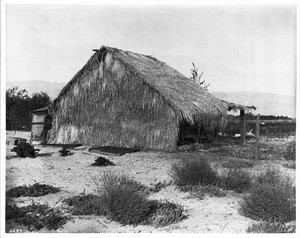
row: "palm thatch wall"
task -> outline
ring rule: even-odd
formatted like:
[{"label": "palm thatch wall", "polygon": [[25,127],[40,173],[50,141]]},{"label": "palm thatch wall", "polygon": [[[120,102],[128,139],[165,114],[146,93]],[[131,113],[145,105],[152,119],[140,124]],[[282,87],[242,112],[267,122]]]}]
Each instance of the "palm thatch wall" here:
[{"label": "palm thatch wall", "polygon": [[48,137],[48,143],[79,143],[91,145],[107,145],[172,150],[176,149],[179,131],[179,124],[183,122],[193,125],[211,124],[216,125],[224,122],[228,109],[228,105],[200,88],[198,84],[164,63],[152,57],[107,47],[101,47],[86,64],[62,90],[53,103],[53,125]]}]

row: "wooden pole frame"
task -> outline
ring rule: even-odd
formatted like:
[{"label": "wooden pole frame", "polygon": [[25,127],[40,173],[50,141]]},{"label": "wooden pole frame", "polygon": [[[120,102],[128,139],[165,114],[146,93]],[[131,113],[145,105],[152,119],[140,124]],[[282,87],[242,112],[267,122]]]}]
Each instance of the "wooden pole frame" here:
[{"label": "wooden pole frame", "polygon": [[242,144],[245,144],[246,142],[246,125],[245,112],[242,108],[240,111],[241,128],[241,140]]},{"label": "wooden pole frame", "polygon": [[255,154],[255,159],[258,160],[260,159],[260,114],[257,115],[256,126],[256,139]]}]

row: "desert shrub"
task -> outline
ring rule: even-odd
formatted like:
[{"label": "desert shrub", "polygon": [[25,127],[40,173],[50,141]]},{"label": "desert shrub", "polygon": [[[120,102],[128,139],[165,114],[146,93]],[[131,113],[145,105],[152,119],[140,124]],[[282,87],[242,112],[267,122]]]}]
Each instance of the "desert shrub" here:
[{"label": "desert shrub", "polygon": [[6,207],[6,220],[14,219],[14,221],[18,224],[26,226],[29,231],[39,230],[45,227],[50,230],[56,230],[60,227],[66,223],[69,218],[65,216],[59,211],[55,209],[51,208],[47,205],[32,203],[33,204],[23,207],[17,207],[14,203],[13,205],[7,204]]},{"label": "desert shrub", "polygon": [[60,189],[56,187],[54,187],[50,185],[36,183],[30,186],[25,186],[27,185],[15,187],[7,191],[6,196],[9,197],[14,197],[27,196],[32,197],[43,196],[50,193],[56,193],[60,191]]},{"label": "desert shrub", "polygon": [[273,222],[258,222],[260,223],[253,224],[248,227],[246,231],[248,233],[294,233],[295,231],[295,226],[293,225],[287,225],[283,223]]},{"label": "desert shrub", "polygon": [[180,188],[181,191],[186,192],[191,192],[189,193],[193,196],[191,197],[195,197],[201,200],[204,199],[205,195],[213,196],[218,197],[222,197],[226,196],[226,194],[219,186],[211,184],[207,185],[203,184],[198,184],[200,185],[189,185],[181,187]]},{"label": "desert shrub", "polygon": [[250,168],[254,166],[254,162],[238,160],[231,160],[227,161],[223,163],[222,162],[222,167],[227,168]]},{"label": "desert shrub", "polygon": [[103,205],[103,203],[100,196],[95,195],[91,194],[87,194],[89,195],[71,197],[64,200],[62,201],[65,203],[69,206],[72,206],[72,214],[75,215],[105,215],[105,211]]},{"label": "desert shrub", "polygon": [[147,188],[143,185],[130,178],[123,174],[119,174],[111,172],[106,172],[98,178],[93,178],[97,188],[98,195],[94,195],[90,194],[85,196],[78,196],[65,199],[63,202],[72,207],[72,214],[77,215],[105,215],[110,219],[119,222],[124,225],[131,224],[137,225],[138,224],[149,224],[159,226],[178,221],[183,218],[183,209],[179,205],[167,202],[149,201],[146,197],[148,193]]},{"label": "desert shrub", "polygon": [[24,158],[27,157],[35,158],[37,153],[36,151],[40,150],[38,149],[34,149],[34,146],[30,145],[29,143],[25,142],[21,141],[23,142],[19,142],[16,147],[15,147],[10,151],[15,152],[16,152],[17,156],[20,157]]},{"label": "desert shrub", "polygon": [[150,208],[150,212],[147,219],[145,223],[148,224],[158,227],[161,226],[166,226],[180,221],[187,217],[184,214],[184,210],[182,206],[165,200],[160,201],[154,200],[155,201],[150,201],[149,200],[148,205]]},{"label": "desert shrub", "polygon": [[147,216],[150,211],[146,197],[139,193],[135,190],[129,187],[120,186],[116,186],[110,189],[110,191],[103,196],[103,200],[106,207],[107,214],[111,219],[119,222],[123,224],[138,224],[145,220],[146,220]]},{"label": "desert shrub", "polygon": [[181,164],[180,165],[174,164],[172,167],[171,171],[171,175],[175,184],[178,186],[196,185],[201,184],[212,184],[216,183],[218,179],[216,174],[212,169],[210,165],[207,161],[203,160],[183,160]]},{"label": "desert shrub", "polygon": [[288,144],[284,155],[285,159],[290,160],[295,160],[296,158],[296,143],[297,142],[293,141]]},{"label": "desert shrub", "polygon": [[274,222],[286,222],[295,220],[296,213],[295,206],[295,188],[292,181],[287,177],[283,177],[279,170],[272,169],[268,169],[257,177],[256,181],[250,189],[248,195],[244,196],[242,201],[240,205],[240,212],[247,217],[256,220],[260,220]]},{"label": "desert shrub", "polygon": [[96,186],[96,190],[99,195],[104,193],[109,192],[109,190],[115,186],[121,186],[129,188],[136,191],[137,192],[141,192],[141,191],[145,192],[149,189],[141,183],[136,181],[132,178],[128,177],[126,174],[107,171],[105,171],[102,176],[98,177],[94,177],[93,180]]},{"label": "desert shrub", "polygon": [[182,212],[183,210],[181,206],[168,202],[149,201],[146,197],[147,196],[148,188],[123,174],[118,174],[110,172],[107,172],[102,175],[99,180],[95,180],[96,182],[98,195],[101,197],[101,201],[106,215],[113,220],[125,224],[151,224],[157,226],[163,226],[179,220],[183,218]]},{"label": "desert shrub", "polygon": [[111,219],[119,222],[123,224],[138,224],[145,220],[150,211],[146,197],[146,192],[147,188],[143,185],[130,178],[124,174],[119,174],[110,172],[106,172],[98,180],[94,180],[96,184],[98,194],[101,198],[106,215]]},{"label": "desert shrub", "polygon": [[273,167],[269,167],[271,168],[268,168],[264,171],[257,174],[255,178],[255,182],[261,184],[271,184],[275,185],[281,183],[282,183],[283,180],[286,180],[286,178],[283,178],[283,176],[280,170]]},{"label": "desert shrub", "polygon": [[220,186],[227,189],[236,191],[237,192],[243,192],[250,188],[252,179],[250,173],[245,170],[238,168],[234,168],[232,169],[228,169],[225,174],[226,175],[221,176],[221,179]]}]

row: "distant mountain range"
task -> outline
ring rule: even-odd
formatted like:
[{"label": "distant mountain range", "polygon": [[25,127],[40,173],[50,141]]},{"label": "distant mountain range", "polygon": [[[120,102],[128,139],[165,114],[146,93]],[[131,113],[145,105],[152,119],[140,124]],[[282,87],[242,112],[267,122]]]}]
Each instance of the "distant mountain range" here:
[{"label": "distant mountain range", "polygon": [[[288,116],[294,118],[295,118],[296,114],[296,98],[294,97],[271,93],[255,92],[244,92],[240,91],[238,92],[210,92],[217,98],[236,103],[244,105],[255,106],[257,107],[257,112],[263,115]],[[58,95],[60,91],[67,83],[60,83],[44,81],[25,81],[23,82],[6,82],[7,89],[13,86],[17,86],[21,89],[26,89],[30,95],[36,92],[47,92],[51,99],[54,99]]]},{"label": "distant mountain range", "polygon": [[253,113],[259,113],[263,115],[288,116],[294,118],[296,117],[296,97],[277,94],[273,93],[255,92],[248,92],[241,91],[237,92],[210,92],[216,97],[228,101],[235,103],[250,106],[254,106],[258,109]]}]

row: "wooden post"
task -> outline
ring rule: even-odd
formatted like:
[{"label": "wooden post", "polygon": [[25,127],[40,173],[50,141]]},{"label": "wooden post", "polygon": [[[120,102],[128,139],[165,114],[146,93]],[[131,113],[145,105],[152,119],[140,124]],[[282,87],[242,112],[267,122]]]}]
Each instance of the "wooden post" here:
[{"label": "wooden post", "polygon": [[260,134],[259,136],[260,128],[260,114],[257,115],[256,128],[256,142],[255,155],[255,159],[258,160],[260,159]]},{"label": "wooden post", "polygon": [[241,140],[244,145],[246,141],[246,123],[245,116],[245,112],[243,109],[241,110],[240,111],[241,127]]}]

